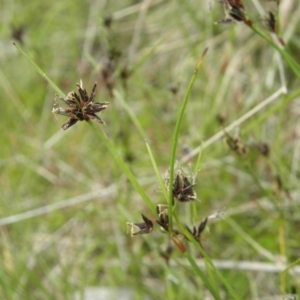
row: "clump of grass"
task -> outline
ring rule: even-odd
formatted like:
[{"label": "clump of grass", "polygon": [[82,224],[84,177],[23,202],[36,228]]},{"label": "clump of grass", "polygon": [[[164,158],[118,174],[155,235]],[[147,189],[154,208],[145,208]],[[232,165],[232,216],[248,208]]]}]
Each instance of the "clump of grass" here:
[{"label": "clump of grass", "polygon": [[[182,169],[178,169],[174,177],[174,165],[179,132],[181,123],[191,90],[197,74],[207,51],[207,48],[198,62],[181,109],[174,133],[172,148],[171,165],[169,177],[166,181],[167,185],[165,188],[169,193],[171,201],[171,206],[166,205],[162,212],[160,204],[156,208],[158,219],[156,223],[160,225],[163,231],[168,234],[181,253],[186,253],[187,250],[184,241],[193,241],[200,244],[200,237],[206,226],[209,217],[207,217],[197,226],[195,226],[191,229],[186,226],[182,232],[173,228],[173,223],[172,219],[174,212],[174,202],[173,197],[180,202],[188,202],[196,200],[196,195],[193,189],[194,183],[191,184]],[[77,123],[79,121],[88,121],[91,126],[90,120],[95,120],[103,125],[103,121],[95,114],[107,108],[108,102],[102,103],[94,103],[96,84],[95,84],[90,95],[83,89],[82,84],[77,84],[79,95],[74,92],[70,92],[66,98],[60,97],[58,98],[68,105],[67,109],[60,108],[57,103],[54,104],[53,113],[68,116],[69,120],[61,127],[65,130]],[[118,164],[136,189],[141,195],[143,199],[150,209],[153,209],[153,205],[135,177],[118,154],[112,143],[93,126],[94,130],[104,143]],[[127,222],[127,227],[132,236],[151,233],[153,229],[153,222],[142,214],[143,223]],[[204,275],[193,261],[192,257],[188,254],[188,259],[195,269],[196,273],[200,276],[216,299],[220,299],[218,290],[208,281],[206,280]],[[36,64],[35,66],[39,73],[44,74]],[[28,60],[26,53],[22,52]],[[178,218],[175,216],[177,223]],[[229,293],[233,289],[229,289]],[[206,260],[208,255],[205,255]]]},{"label": "clump of grass", "polygon": [[[82,224],[76,225],[77,214],[66,210],[62,213],[57,210],[75,203],[79,206],[83,197],[54,206],[46,205],[44,211],[36,209],[19,220],[55,211],[39,225],[39,229],[49,228],[54,230],[61,225],[62,229],[46,238],[46,244],[58,245],[64,230],[73,228],[76,243],[67,256],[72,258],[72,264],[56,263],[63,252],[60,247],[56,258],[55,251],[41,252],[40,258],[35,251],[30,258],[42,263],[43,269],[30,261],[31,272],[17,267],[16,257],[28,256],[24,246],[16,256],[13,246],[29,240],[31,247],[30,222],[25,222],[23,240],[19,239],[18,224],[2,232],[7,239],[1,249],[6,258],[4,267],[9,273],[2,282],[5,298],[32,297],[28,292],[51,297],[48,286],[55,285],[55,295],[63,298],[69,293],[72,298],[73,289],[99,283],[99,275],[107,285],[130,285],[153,298],[199,298],[205,284],[215,298],[245,299],[278,292],[292,291],[298,280],[291,272],[298,256],[296,235],[298,158],[293,121],[297,110],[293,101],[299,94],[291,73],[288,77],[288,88],[297,90],[285,97],[286,85],[280,76],[281,88],[261,101],[272,88],[271,84],[266,90],[263,65],[274,85],[278,84],[275,62],[260,61],[261,67],[250,65],[256,58],[256,53],[262,53],[269,59],[269,49],[286,52],[282,56],[294,73],[298,72],[289,54],[290,43],[283,41],[278,14],[269,11],[260,21],[248,13],[249,2],[219,0],[225,9],[225,18],[222,23],[239,23],[236,29],[230,28],[231,38],[244,24],[265,38],[254,45],[249,38],[244,46],[234,48],[231,56],[226,56],[232,45],[221,26],[210,31],[212,21],[198,15],[200,9],[193,9],[193,2],[162,3],[162,7],[148,9],[139,4],[120,11],[104,25],[116,32],[115,16],[129,16],[128,21],[122,22],[119,38],[99,43],[108,44],[105,58],[110,58],[109,51],[115,44],[126,54],[126,48],[116,43],[133,30],[134,13],[140,14],[136,26],[146,24],[145,29],[134,31],[145,33],[145,38],[140,45],[157,44],[158,29],[162,24],[168,39],[160,39],[159,47],[138,48],[139,37],[134,36],[134,51],[131,60],[142,57],[138,63],[124,71],[116,58],[112,69],[102,69],[97,76],[99,94],[103,83],[112,100],[106,114],[107,128],[88,121],[93,130],[83,124],[76,124],[77,135],[70,139],[61,139],[66,145],[54,163],[51,157],[60,151],[60,146],[45,153],[43,148],[50,149],[62,137],[75,131],[59,131],[41,147],[34,138],[22,134],[14,136],[17,117],[5,132],[12,132],[10,141],[2,143],[5,149],[21,137],[22,145],[15,160],[1,160],[10,176],[13,167],[8,164],[23,164],[41,176],[55,192],[29,199],[38,184],[29,185],[25,178],[37,178],[25,175],[17,181],[22,201],[15,205],[18,197],[2,190],[12,206],[3,208],[4,214],[11,214],[25,207],[34,207],[42,201],[56,200],[55,194],[68,195],[63,189],[66,180],[55,171],[70,175],[69,187],[76,195],[83,187],[90,189],[100,181],[103,189],[113,177],[113,184],[103,191],[103,203],[86,205],[79,213]],[[160,167],[165,170],[170,158],[169,136],[174,136],[171,146],[173,153],[175,137],[173,128],[178,119],[178,111],[183,97],[181,88],[168,103],[164,87],[164,78],[180,76],[181,84],[187,76],[179,68],[190,70],[189,62],[196,60],[194,56],[203,47],[202,42],[212,42],[215,53],[224,53],[224,63],[220,69],[218,55],[209,60],[194,88],[190,103],[184,111],[174,155],[169,166],[168,185],[162,179]],[[144,189],[145,176],[154,173],[146,168],[147,160],[139,160],[139,153],[145,154],[140,138],[144,140],[165,200],[163,205],[159,195]],[[263,272],[265,260],[272,266],[279,264],[278,255],[287,260],[289,267],[278,275],[262,275],[259,283],[244,263],[248,259],[257,264],[256,271]],[[220,222],[211,227],[210,243],[205,241],[204,229],[214,216],[208,216],[201,220],[202,210],[214,210],[225,206],[235,222]],[[120,126],[131,139],[136,160],[130,162],[123,158],[124,152],[113,131]],[[83,113],[77,116],[73,97],[65,96],[56,85],[48,81],[72,111],[62,111],[72,120],[86,120]],[[10,89],[0,71],[1,83],[14,102],[23,121],[22,110],[29,107],[16,97],[23,88]],[[151,231],[152,235],[126,241],[124,222],[145,211],[141,223],[130,222],[129,229],[134,236]],[[181,167],[179,174],[175,161],[182,165],[189,160],[196,175],[201,165],[197,186]],[[235,120],[219,132],[213,116],[224,110],[228,112],[227,120]],[[38,128],[41,140],[45,140],[42,129],[46,123],[50,105],[45,101],[44,113]],[[83,54],[99,58],[99,44],[87,35],[87,48],[91,45],[95,46],[91,52]],[[231,135],[230,131],[243,123],[243,138]],[[229,142],[232,152],[224,150],[221,142],[217,143],[223,136]],[[228,76],[232,61],[240,61],[232,76]],[[68,81],[73,82],[71,76],[64,83],[56,78],[64,90],[70,90]],[[240,160],[230,154],[244,155],[243,146],[247,146],[249,154]],[[151,58],[149,64],[139,70],[139,62],[145,61],[145,57]],[[111,113],[117,106],[122,117],[111,118]],[[5,226],[18,220],[12,217],[1,220]],[[38,99],[34,93],[41,86],[40,82],[30,93],[31,99]],[[180,158],[180,145],[187,144],[184,156]],[[156,222],[164,234],[158,235],[153,229]],[[245,136],[263,142],[244,143]],[[94,22],[88,22],[87,33],[92,32]],[[45,285],[35,277],[43,272]],[[120,194],[113,203],[111,190]],[[155,278],[156,282],[149,287],[145,281]],[[139,192],[139,199],[131,191],[132,186]],[[119,171],[129,179],[130,185],[120,176]],[[164,22],[159,23],[161,11],[164,11]],[[265,156],[252,157],[252,150]],[[244,41],[244,32],[234,40]],[[163,253],[167,257],[165,265],[160,259]],[[76,218],[65,226],[67,217]],[[259,25],[261,21],[267,26],[268,32]],[[80,166],[75,163],[77,153],[80,158]],[[91,231],[83,231],[86,224],[90,225]],[[44,53],[53,48],[47,39],[48,46]],[[92,141],[88,138],[90,130],[94,133]],[[253,100],[262,102],[252,108]],[[59,44],[62,49],[68,48],[68,56],[72,49]],[[72,143],[77,151],[68,151]],[[30,132],[36,132],[38,127],[33,125]],[[204,149],[205,155],[202,160],[200,155],[195,159]],[[270,42],[271,47],[265,47],[264,41]],[[26,101],[29,97],[22,94],[22,100]],[[166,252],[161,249],[169,242]],[[66,231],[66,238],[71,238],[70,232]],[[285,75],[281,65],[279,73]],[[198,207],[198,197],[203,203]],[[185,51],[193,52],[185,57]],[[37,69],[45,79],[45,73]],[[122,118],[125,110],[128,118]],[[26,50],[35,53],[29,46]],[[64,44],[68,37],[59,42]]]}]

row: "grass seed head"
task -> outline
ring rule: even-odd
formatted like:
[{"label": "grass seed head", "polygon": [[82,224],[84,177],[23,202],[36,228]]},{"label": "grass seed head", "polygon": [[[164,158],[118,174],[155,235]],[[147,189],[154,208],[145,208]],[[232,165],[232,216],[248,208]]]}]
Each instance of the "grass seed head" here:
[{"label": "grass seed head", "polygon": [[238,155],[244,157],[244,158],[247,157],[248,153],[248,149],[247,147],[241,140],[241,139],[238,132],[235,137],[230,136],[225,130],[224,140],[225,144],[233,151]]},{"label": "grass seed head", "polygon": [[147,234],[153,231],[153,222],[146,217],[142,214],[141,214],[144,221],[144,223],[136,223],[128,222],[126,223],[127,227],[127,233],[131,232],[131,236],[139,235],[143,234]]},{"label": "grass seed head", "polygon": [[103,25],[108,28],[110,28],[112,24],[113,20],[113,19],[112,15],[108,15],[104,17],[103,20]]},{"label": "grass seed head", "polygon": [[168,227],[169,225],[169,206],[167,205],[162,204],[158,204],[156,207],[157,214],[158,216],[158,220],[156,220],[157,224],[161,226],[163,230],[167,231],[168,233],[169,229]]},{"label": "grass seed head", "polygon": [[56,100],[55,102],[52,111],[55,115],[59,114],[62,115],[70,117],[67,122],[63,124],[62,128],[65,130],[77,123],[79,121],[85,121],[94,120],[101,124],[105,124],[100,117],[99,118],[96,114],[106,109],[109,103],[107,102],[102,103],[98,102],[94,102],[95,95],[95,91],[97,86],[98,85],[95,83],[90,96],[85,89],[83,89],[82,84],[77,84],[78,94],[75,92],[69,92],[66,98],[56,96],[68,106],[67,108],[61,108]]},{"label": "grass seed head", "polygon": [[252,26],[252,21],[247,18],[244,11],[244,6],[242,1],[240,0],[218,0],[223,4],[223,8],[225,13],[225,19],[224,19],[217,21],[217,23],[228,24],[230,24],[236,22],[243,22],[249,26]]},{"label": "grass seed head", "polygon": [[195,200],[197,200],[196,194],[193,189],[193,188],[195,184],[191,184],[188,178],[181,168],[176,172],[175,178],[173,184],[173,192],[174,198],[175,198],[180,202],[187,202]]},{"label": "grass seed head", "polygon": [[283,46],[285,46],[285,43],[282,37],[278,36],[277,22],[276,19],[275,14],[273,12],[269,11],[267,16],[264,19],[263,17],[263,22],[271,33],[274,33],[277,37],[279,41],[282,45]]},{"label": "grass seed head", "polygon": [[192,230],[187,227],[186,228],[194,238],[196,241],[200,242],[200,238],[201,234],[204,230],[207,224],[208,218],[206,218],[197,226],[193,226]]},{"label": "grass seed head", "polygon": [[267,143],[263,142],[255,142],[257,143],[253,143],[250,145],[248,146],[256,150],[262,155],[266,157],[268,157],[270,153],[270,147]]}]

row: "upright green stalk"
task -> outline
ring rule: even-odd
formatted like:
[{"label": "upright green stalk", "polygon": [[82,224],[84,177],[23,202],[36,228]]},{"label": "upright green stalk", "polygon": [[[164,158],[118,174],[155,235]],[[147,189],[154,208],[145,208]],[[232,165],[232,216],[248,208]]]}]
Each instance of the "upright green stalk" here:
[{"label": "upright green stalk", "polygon": [[273,42],[272,39],[263,32],[257,27],[254,25],[250,26],[249,26],[254,32],[260,36],[265,40],[274,48],[280,53],[292,70],[297,77],[299,80],[300,78],[300,67],[299,65],[289,53],[282,47]]},{"label": "upright green stalk", "polygon": [[13,44],[22,55],[30,62],[41,76],[46,79],[46,80],[51,86],[60,96],[65,97],[65,95],[51,79],[32,61],[28,56],[17,44],[13,42]]},{"label": "upright green stalk", "polygon": [[[207,270],[210,274],[211,276],[215,275],[224,285],[227,289],[232,298],[229,299],[240,300],[240,298],[229,283],[221,273],[214,265],[213,262],[201,246],[194,238],[191,234],[186,228],[186,227],[181,224],[177,217],[176,216],[176,220],[180,230],[189,240],[193,242],[203,257]],[[187,255],[185,255],[188,259],[191,265],[196,272],[196,273],[199,277],[203,279],[203,274],[201,270],[196,270],[195,266],[195,264],[198,269],[201,269],[196,265],[196,261],[191,257],[187,257]],[[211,283],[207,278],[204,282],[213,295],[215,296],[215,292],[219,293],[218,291],[218,287],[214,284],[213,286]],[[218,296],[214,298],[218,300]],[[209,284],[206,283],[208,282]]]},{"label": "upright green stalk", "polygon": [[139,183],[134,175],[131,171],[118,153],[114,146],[99,128],[95,124],[90,121],[89,120],[89,125],[91,126],[93,130],[103,143],[108,149],[116,162],[130,181],[136,190],[141,196],[153,214],[157,213],[156,212],[154,204],[152,202],[144,190]]},{"label": "upright green stalk", "polygon": [[186,251],[185,256],[190,264],[197,275],[199,277],[202,279],[206,286],[212,294],[215,299],[217,300],[221,300],[221,298],[218,291],[210,282],[207,277],[202,271],[196,263],[192,256],[187,252]]},{"label": "upright green stalk", "polygon": [[169,182],[170,186],[169,191],[169,213],[170,211],[169,220],[169,232],[172,232],[173,224],[172,220],[173,204],[173,190],[174,168],[176,156],[176,152],[177,148],[179,132],[181,125],[183,117],[189,98],[190,94],[198,72],[203,62],[204,58],[205,55],[208,49],[209,48],[206,48],[203,53],[197,64],[193,74],[190,81],[186,94],[181,107],[175,128],[173,139],[171,155],[170,163],[170,167]]}]

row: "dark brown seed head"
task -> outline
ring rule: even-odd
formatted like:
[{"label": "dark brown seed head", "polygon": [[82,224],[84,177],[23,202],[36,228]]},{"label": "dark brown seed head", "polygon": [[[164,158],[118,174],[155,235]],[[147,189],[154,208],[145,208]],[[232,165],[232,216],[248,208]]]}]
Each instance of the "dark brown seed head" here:
[{"label": "dark brown seed head", "polygon": [[169,231],[169,227],[168,229],[169,223],[169,206],[167,205],[162,204],[158,204],[156,208],[157,214],[158,215],[158,219],[156,220],[157,224],[161,226],[165,231]]},{"label": "dark brown seed head", "polygon": [[141,214],[144,221],[144,223],[136,223],[128,222],[126,223],[127,227],[127,231],[131,233],[131,237],[132,236],[151,233],[150,232],[153,230],[153,222],[142,214]]},{"label": "dark brown seed head", "polygon": [[196,194],[193,189],[193,188],[195,184],[191,184],[189,180],[185,174],[182,169],[179,169],[176,174],[174,181],[173,188],[173,194],[176,199],[181,202],[186,202],[190,201],[197,200],[196,195]]},{"label": "dark brown seed head", "polygon": [[78,95],[76,92],[72,92],[68,93],[67,98],[57,97],[62,101],[69,107],[65,108],[61,108],[56,101],[52,111],[55,115],[56,114],[64,115],[69,117],[68,121],[61,127],[65,130],[77,123],[79,121],[85,121],[94,120],[102,124],[104,123],[96,114],[106,109],[109,103],[107,102],[102,103],[98,102],[94,102],[96,88],[98,84],[94,84],[91,94],[89,96],[86,90],[81,87],[83,86],[77,83]]}]

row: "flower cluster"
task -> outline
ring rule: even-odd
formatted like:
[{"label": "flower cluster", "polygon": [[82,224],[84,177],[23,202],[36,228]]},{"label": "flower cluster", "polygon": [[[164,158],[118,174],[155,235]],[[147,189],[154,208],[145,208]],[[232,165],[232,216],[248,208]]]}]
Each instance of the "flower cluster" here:
[{"label": "flower cluster", "polygon": [[[208,219],[213,218],[220,217],[220,214],[215,214],[209,217],[207,217],[197,225],[195,225],[191,228],[185,225],[185,233],[175,229],[170,230],[169,223],[169,205],[165,204],[158,204],[156,207],[156,211],[157,217],[155,223],[160,226],[161,232],[168,233],[174,243],[177,247],[182,253],[186,252],[185,241],[191,241],[190,237],[192,236],[195,241],[201,244],[201,235],[205,228],[208,222]],[[173,198],[173,204],[175,199],[180,203],[183,203],[197,200],[196,194],[193,188],[195,185],[194,180],[195,182],[194,176],[191,184],[189,177],[185,173],[182,168],[178,168],[175,174],[174,179],[172,184],[170,184],[169,176],[167,175],[165,180],[166,190],[172,188]],[[147,218],[142,214],[142,217],[145,223],[139,223],[127,222],[127,231],[131,233],[131,237],[132,236],[151,233],[153,230],[154,222]]]},{"label": "flower cluster", "polygon": [[75,92],[69,92],[66,98],[56,96],[69,107],[65,108],[60,107],[56,101],[52,111],[56,116],[58,114],[68,116],[69,118],[67,122],[63,124],[62,128],[65,130],[77,123],[79,121],[83,121],[96,120],[98,123],[105,124],[100,117],[95,114],[98,113],[106,109],[109,103],[107,102],[102,103],[98,102],[94,102],[95,94],[97,83],[95,83],[92,90],[90,97],[85,89],[83,89],[82,84],[77,84],[78,94]]},{"label": "flower cluster", "polygon": [[267,15],[267,16],[263,19],[264,23],[270,32],[277,36],[279,43],[283,46],[285,46],[285,43],[283,39],[278,35],[278,31],[276,18],[274,13],[270,11],[269,11]]},{"label": "flower cluster", "polygon": [[[177,171],[173,185],[173,195],[178,201],[182,202],[186,202],[190,201],[197,200],[196,194],[193,188],[196,184],[191,184],[188,178],[185,174],[181,168]],[[169,189],[168,185],[166,189]]]},{"label": "flower cluster", "polygon": [[243,157],[247,157],[248,153],[248,147],[242,142],[238,131],[235,137],[230,136],[224,129],[224,141],[227,146],[238,155]]},{"label": "flower cluster", "polygon": [[270,148],[268,144],[264,142],[257,142],[247,143],[242,141],[240,136],[239,129],[239,127],[236,132],[235,136],[232,136],[227,133],[224,128],[224,142],[228,148],[234,152],[239,156],[245,158],[247,157],[250,152],[254,150],[261,154],[263,156],[268,157],[270,153]]},{"label": "flower cluster", "polygon": [[[230,24],[238,22],[243,22],[250,27],[254,26],[252,22],[245,13],[245,9],[242,0],[218,0],[218,2],[222,3],[224,12],[226,17],[216,22],[218,24]],[[276,14],[272,11],[268,11],[265,16],[262,20],[263,22],[270,32],[276,36],[281,46],[285,46],[285,43],[282,37],[279,36],[277,25]],[[277,10],[279,6],[279,1],[273,1],[277,3]]]},{"label": "flower cluster", "polygon": [[[59,114],[69,117],[66,123],[61,127],[65,130],[77,123],[79,121],[84,121],[95,120],[101,124],[105,124],[97,114],[106,109],[109,103],[107,102],[102,103],[94,101],[97,84],[94,84],[91,94],[89,96],[86,90],[82,87],[82,83],[77,84],[78,93],[74,92],[69,92],[66,98],[56,96],[69,107],[63,109],[56,101],[52,111],[55,115]],[[195,182],[195,178],[193,175],[192,182],[185,173],[182,168],[178,168],[175,174],[173,182],[171,184],[170,181],[169,176],[166,176],[165,183],[166,189],[168,192],[172,188],[173,200],[173,205],[177,199],[177,201],[183,203],[198,200],[194,190]],[[183,241],[191,241],[189,237],[175,228],[170,231],[169,224],[169,206],[165,204],[158,204],[156,208],[157,212],[157,218],[155,221],[160,227],[162,232],[168,233],[176,246],[183,253],[187,250]],[[127,222],[127,232],[134,236],[151,233],[153,230],[154,222],[141,213],[143,221],[142,223]],[[187,232],[199,243],[201,234],[205,228],[208,220],[206,217],[198,226],[194,226],[190,229],[189,227],[185,226]]]},{"label": "flower cluster", "polygon": [[146,217],[142,214],[141,214],[144,221],[144,223],[132,223],[128,222],[126,223],[127,227],[127,232],[129,233],[130,231],[131,235],[132,236],[133,236],[141,234],[145,234],[150,233],[153,229],[153,222]]},{"label": "flower cluster", "polygon": [[228,23],[239,22],[243,22],[249,26],[252,26],[252,22],[246,16],[244,10],[244,6],[241,0],[220,0],[220,1],[223,5],[224,10],[225,14],[225,19],[220,20],[216,23]]}]

